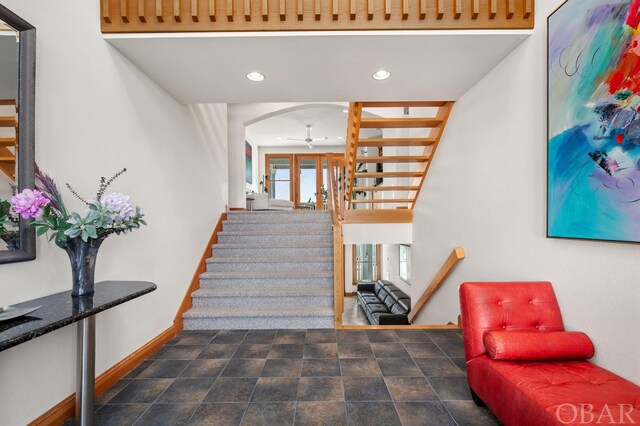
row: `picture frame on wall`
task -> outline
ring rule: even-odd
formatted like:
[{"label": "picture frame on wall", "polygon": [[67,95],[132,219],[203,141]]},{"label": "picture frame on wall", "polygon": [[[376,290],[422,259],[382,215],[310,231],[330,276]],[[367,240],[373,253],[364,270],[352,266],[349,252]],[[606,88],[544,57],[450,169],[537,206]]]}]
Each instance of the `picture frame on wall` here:
[{"label": "picture frame on wall", "polygon": [[547,237],[640,243],[640,31],[640,0],[567,0],[548,19],[548,85]]},{"label": "picture frame on wall", "polygon": [[252,175],[253,173],[252,152],[252,148],[251,144],[247,141],[245,141],[245,169],[246,183],[251,184],[253,183],[253,179]]}]

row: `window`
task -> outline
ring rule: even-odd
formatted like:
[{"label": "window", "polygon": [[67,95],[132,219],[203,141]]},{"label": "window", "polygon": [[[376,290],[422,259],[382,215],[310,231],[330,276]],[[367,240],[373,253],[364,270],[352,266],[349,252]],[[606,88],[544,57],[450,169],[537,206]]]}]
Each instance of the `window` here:
[{"label": "window", "polygon": [[353,282],[355,283],[363,281],[377,281],[380,277],[380,255],[381,245],[371,244],[357,244],[353,246]]},{"label": "window", "polygon": [[410,271],[411,267],[410,256],[410,246],[406,245],[399,245],[399,275],[402,280],[409,284],[410,282]]}]

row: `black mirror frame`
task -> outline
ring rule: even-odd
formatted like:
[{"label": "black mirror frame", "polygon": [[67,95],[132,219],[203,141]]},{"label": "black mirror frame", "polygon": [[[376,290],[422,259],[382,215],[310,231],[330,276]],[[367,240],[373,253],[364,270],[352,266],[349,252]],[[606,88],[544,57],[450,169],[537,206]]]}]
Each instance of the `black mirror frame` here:
[{"label": "black mirror frame", "polygon": [[[0,19],[19,32],[19,73],[18,96],[17,104],[19,113],[18,132],[20,143],[17,162],[18,172],[18,189],[33,188],[35,183],[34,171],[35,167],[35,96],[36,52],[36,30],[37,29],[2,5],[0,5]],[[36,256],[36,239],[35,230],[31,224],[32,220],[20,219],[19,231],[20,237],[20,250],[0,251],[0,264],[34,260]]]}]

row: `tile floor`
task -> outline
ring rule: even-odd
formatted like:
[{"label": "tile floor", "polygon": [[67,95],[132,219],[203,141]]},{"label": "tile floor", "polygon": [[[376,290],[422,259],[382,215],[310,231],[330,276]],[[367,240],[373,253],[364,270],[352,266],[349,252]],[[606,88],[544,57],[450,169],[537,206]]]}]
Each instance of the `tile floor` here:
[{"label": "tile floor", "polygon": [[460,330],[224,330],[184,332],[173,339],[97,399],[96,425],[293,425],[368,425],[494,425],[499,424],[489,411],[475,406],[467,387]]}]

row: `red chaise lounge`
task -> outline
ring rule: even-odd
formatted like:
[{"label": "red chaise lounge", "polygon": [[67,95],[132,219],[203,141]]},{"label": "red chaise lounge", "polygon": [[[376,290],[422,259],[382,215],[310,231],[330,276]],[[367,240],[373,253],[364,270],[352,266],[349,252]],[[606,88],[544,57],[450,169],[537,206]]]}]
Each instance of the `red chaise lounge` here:
[{"label": "red chaise lounge", "polygon": [[551,284],[547,282],[519,282],[497,283],[463,283],[460,287],[460,299],[468,381],[474,401],[479,405],[486,404],[496,417],[507,426],[586,425],[640,424],[640,387],[586,360],[594,354],[593,344],[584,333],[565,332],[559,307]]}]

